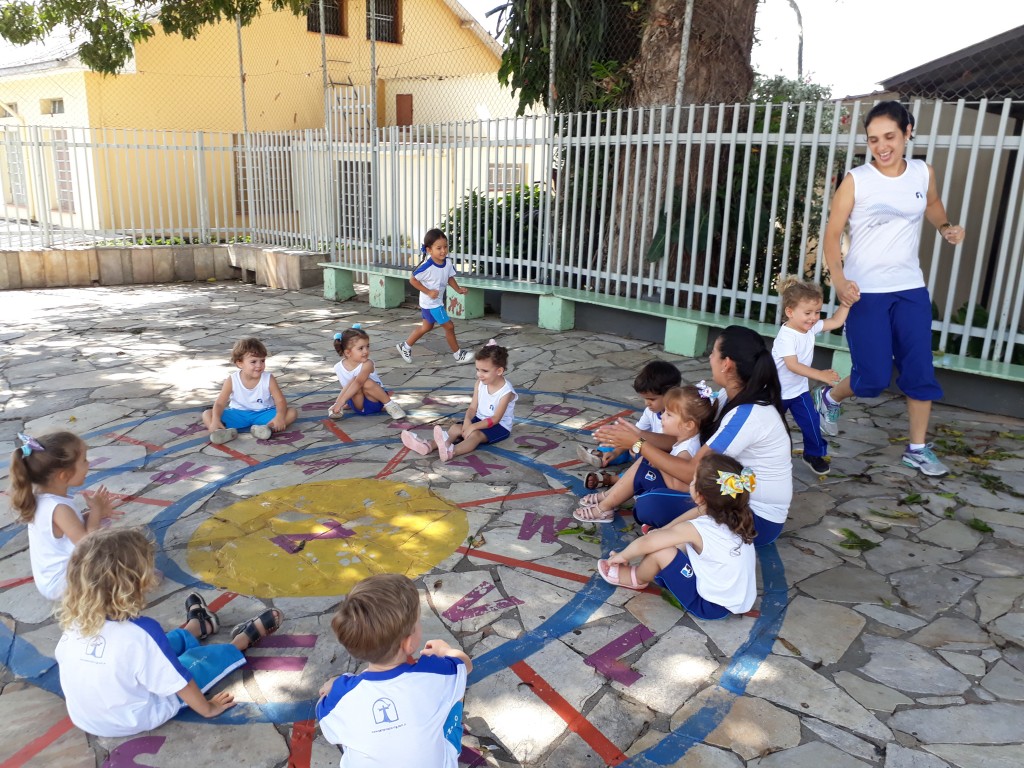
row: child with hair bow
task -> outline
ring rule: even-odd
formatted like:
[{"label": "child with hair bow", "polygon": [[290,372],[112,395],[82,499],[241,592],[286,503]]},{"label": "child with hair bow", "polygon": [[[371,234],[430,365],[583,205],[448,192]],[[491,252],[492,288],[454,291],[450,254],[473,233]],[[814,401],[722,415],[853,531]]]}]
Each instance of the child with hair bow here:
[{"label": "child with hair bow", "polygon": [[328,409],[328,418],[341,419],[345,405],[358,415],[370,415],[385,410],[392,419],[405,419],[406,414],[399,404],[390,397],[375,369],[374,363],[370,358],[370,341],[368,335],[357,322],[348,329],[334,335],[334,347],[341,360],[333,367],[342,388],[334,403]]}]

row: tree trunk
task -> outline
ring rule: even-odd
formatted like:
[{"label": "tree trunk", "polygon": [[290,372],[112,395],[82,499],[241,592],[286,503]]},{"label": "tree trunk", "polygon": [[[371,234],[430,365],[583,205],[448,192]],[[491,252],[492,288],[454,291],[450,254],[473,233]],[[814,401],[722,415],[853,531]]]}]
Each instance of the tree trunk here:
[{"label": "tree trunk", "polygon": [[[693,0],[695,4],[686,68],[686,83],[683,96],[683,103],[727,103],[747,100],[753,83],[753,71],[750,65],[750,56],[754,38],[754,25],[758,0]],[[687,0],[651,0],[639,55],[632,68],[633,82],[630,106],[652,106],[674,103],[683,28]]]}]

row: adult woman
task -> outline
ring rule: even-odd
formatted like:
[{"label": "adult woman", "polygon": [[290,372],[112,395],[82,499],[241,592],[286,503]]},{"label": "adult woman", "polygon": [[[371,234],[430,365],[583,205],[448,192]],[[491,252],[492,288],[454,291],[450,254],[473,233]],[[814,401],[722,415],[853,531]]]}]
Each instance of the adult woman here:
[{"label": "adult woman", "polygon": [[[792,498],[792,445],[783,415],[780,383],[772,356],[759,334],[743,326],[729,326],[720,334],[713,347],[710,362],[714,382],[725,389],[726,399],[709,431],[703,446],[691,460],[675,457],[671,466],[671,474],[689,483],[701,457],[710,450],[730,455],[755,473],[757,483],[750,500],[757,533],[754,544],[759,546],[773,542],[782,531]],[[604,444],[621,445],[632,439],[635,428],[627,422],[619,421],[597,431],[598,440]],[[668,468],[657,448],[640,445],[642,457],[664,472]],[[625,500],[615,494],[617,483],[601,506],[606,509]],[[685,520],[699,515],[698,510],[680,506],[677,514]]]},{"label": "adult woman", "polygon": [[[877,397],[890,383],[894,365],[899,371],[897,385],[906,397],[909,426],[909,443],[902,457],[902,463],[929,476],[942,476],[948,471],[925,442],[932,402],[943,395],[933,370],[931,344],[931,303],[919,261],[922,216],[934,225],[949,244],[960,244],[965,234],[963,227],[950,223],[936,191],[935,171],[923,161],[904,158],[907,143],[912,137],[914,118],[898,101],[877,103],[864,120],[872,162],[851,169],[834,196],[824,239],[824,256],[839,299],[852,304],[845,328],[853,365],[851,374],[834,387],[815,390],[815,399],[825,433],[836,435],[841,402],[850,396]],[[840,248],[841,236],[848,222],[850,226],[850,247],[844,261]]]}]

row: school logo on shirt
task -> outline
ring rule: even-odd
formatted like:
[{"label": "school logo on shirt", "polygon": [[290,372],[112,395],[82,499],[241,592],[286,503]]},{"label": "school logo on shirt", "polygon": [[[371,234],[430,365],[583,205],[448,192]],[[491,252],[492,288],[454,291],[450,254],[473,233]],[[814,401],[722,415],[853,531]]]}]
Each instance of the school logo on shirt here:
[{"label": "school logo on shirt", "polygon": [[100,635],[90,639],[86,646],[85,652],[87,656],[91,656],[97,658],[102,658],[105,650],[105,644],[106,642],[102,635]]},{"label": "school logo on shirt", "polygon": [[372,709],[375,724],[381,724],[397,722],[398,720],[397,708],[392,700],[385,698],[380,698],[374,702]]},{"label": "school logo on shirt", "polygon": [[686,578],[693,578],[694,574],[692,567],[688,562],[681,570],[681,575]]}]

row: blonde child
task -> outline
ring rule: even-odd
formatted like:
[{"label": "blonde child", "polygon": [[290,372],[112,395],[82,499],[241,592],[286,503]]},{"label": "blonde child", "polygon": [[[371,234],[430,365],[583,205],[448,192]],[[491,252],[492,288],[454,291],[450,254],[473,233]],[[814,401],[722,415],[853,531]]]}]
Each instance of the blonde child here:
[{"label": "blonde child", "polygon": [[819,319],[824,300],[820,285],[801,281],[791,276],[778,285],[786,321],[780,328],[772,349],[772,355],[777,368],[781,387],[784,411],[791,411],[803,435],[803,461],[821,476],[830,473],[830,465],[826,458],[829,446],[822,436],[823,426],[831,435],[838,432],[828,430],[835,424],[829,424],[820,418],[816,403],[820,396],[820,388],[816,390],[813,398],[809,391],[809,378],[831,386],[842,378],[832,369],[821,370],[812,367],[816,334],[843,327],[849,312],[849,306],[843,303],[832,316],[825,320]]},{"label": "blonde child", "polygon": [[203,412],[202,421],[210,433],[210,441],[215,444],[224,444],[236,438],[239,430],[249,429],[254,437],[261,440],[268,440],[273,433],[282,431],[295,421],[298,415],[296,409],[289,407],[275,377],[265,370],[268,353],[265,345],[256,338],[248,337],[240,340],[232,347],[231,361],[239,369],[226,379],[212,409]]},{"label": "blonde child", "polygon": [[582,498],[573,517],[584,522],[608,523],[612,520],[617,508],[635,496],[634,519],[644,528],[663,527],[693,506],[687,491],[689,484],[685,479],[692,459],[701,448],[701,432],[710,426],[716,414],[716,394],[703,380],[695,386],[675,387],[664,394],[661,421],[662,433],[672,439],[672,446],[666,450],[651,442],[637,429],[634,449],[639,458],[608,491],[591,494]]},{"label": "blonde child", "polygon": [[329,742],[343,746],[342,768],[365,766],[402,766],[406,768],[456,768],[462,747],[462,702],[472,662],[463,651],[451,647],[443,640],[427,641],[417,661],[409,660],[422,642],[419,592],[405,575],[383,574],[369,577],[355,585],[335,613],[331,625],[337,638],[351,657],[369,663],[364,672],[332,678],[321,687],[316,713],[323,735]]},{"label": "blonde child", "polygon": [[[731,457],[713,452],[705,454],[699,462],[690,487],[690,493],[700,513],[690,521],[678,520],[663,528],[636,539],[620,552],[611,551],[608,560],[598,560],[598,571],[602,578],[617,586],[642,590],[653,580],[670,591],[685,610],[702,619],[716,619],[749,611],[756,599],[755,552],[752,543],[756,533],[748,499],[757,481],[753,473]],[[634,567],[629,562],[641,557],[641,562]]]},{"label": "blonde child", "polygon": [[[446,462],[454,457],[468,453],[484,443],[496,443],[509,437],[514,420],[514,406],[517,395],[511,383],[506,380],[504,375],[508,362],[508,350],[491,340],[475,353],[476,374],[478,382],[462,423],[453,425],[448,433],[440,426],[435,426],[433,433],[435,444],[442,462]],[[403,445],[422,455],[427,455],[431,449],[431,444],[418,438],[411,431],[405,430],[401,436]]]},{"label": "blonde child", "polygon": [[27,524],[30,560],[35,584],[40,593],[49,600],[59,600],[65,589],[67,564],[75,548],[87,534],[98,530],[103,520],[118,517],[122,514],[114,509],[109,492],[103,485],[89,495],[82,494],[87,511],[83,513],[68,489],[83,485],[88,471],[87,446],[82,439],[70,432],[55,432],[35,438],[25,434],[17,434],[21,445],[13,453],[10,464],[9,497],[20,522]]},{"label": "blonde child", "polygon": [[405,363],[412,363],[412,346],[436,325],[440,325],[445,333],[446,340],[456,362],[461,363],[470,362],[474,357],[469,350],[460,349],[455,335],[454,324],[445,309],[446,286],[464,296],[469,289],[460,287],[455,278],[456,273],[454,265],[448,257],[448,239],[441,230],[434,228],[425,234],[421,249],[424,259],[410,277],[410,283],[419,293],[419,303],[421,310],[422,324],[411,333],[405,342],[398,343],[396,347]]},{"label": "blonde child", "polygon": [[356,414],[367,415],[379,413],[383,408],[393,420],[405,418],[406,414],[397,402],[393,400],[385,389],[370,357],[370,343],[368,334],[357,323],[350,328],[334,335],[334,347],[341,360],[333,367],[342,388],[335,402],[328,410],[328,418],[341,418],[345,404]]},{"label": "blonde child", "polygon": [[70,720],[83,731],[102,737],[123,737],[158,728],[186,705],[204,717],[215,717],[233,705],[233,695],[221,691],[208,699],[203,693],[246,662],[242,652],[279,627],[282,615],[273,609],[233,628],[231,643],[200,646],[198,640],[219,629],[218,619],[195,592],[186,599],[186,625],[165,634],[158,622],[142,615],[146,590],[156,585],[153,542],[138,528],[103,530],[85,538],[72,555],[68,569],[68,585],[57,616],[64,631],[55,652]]}]

